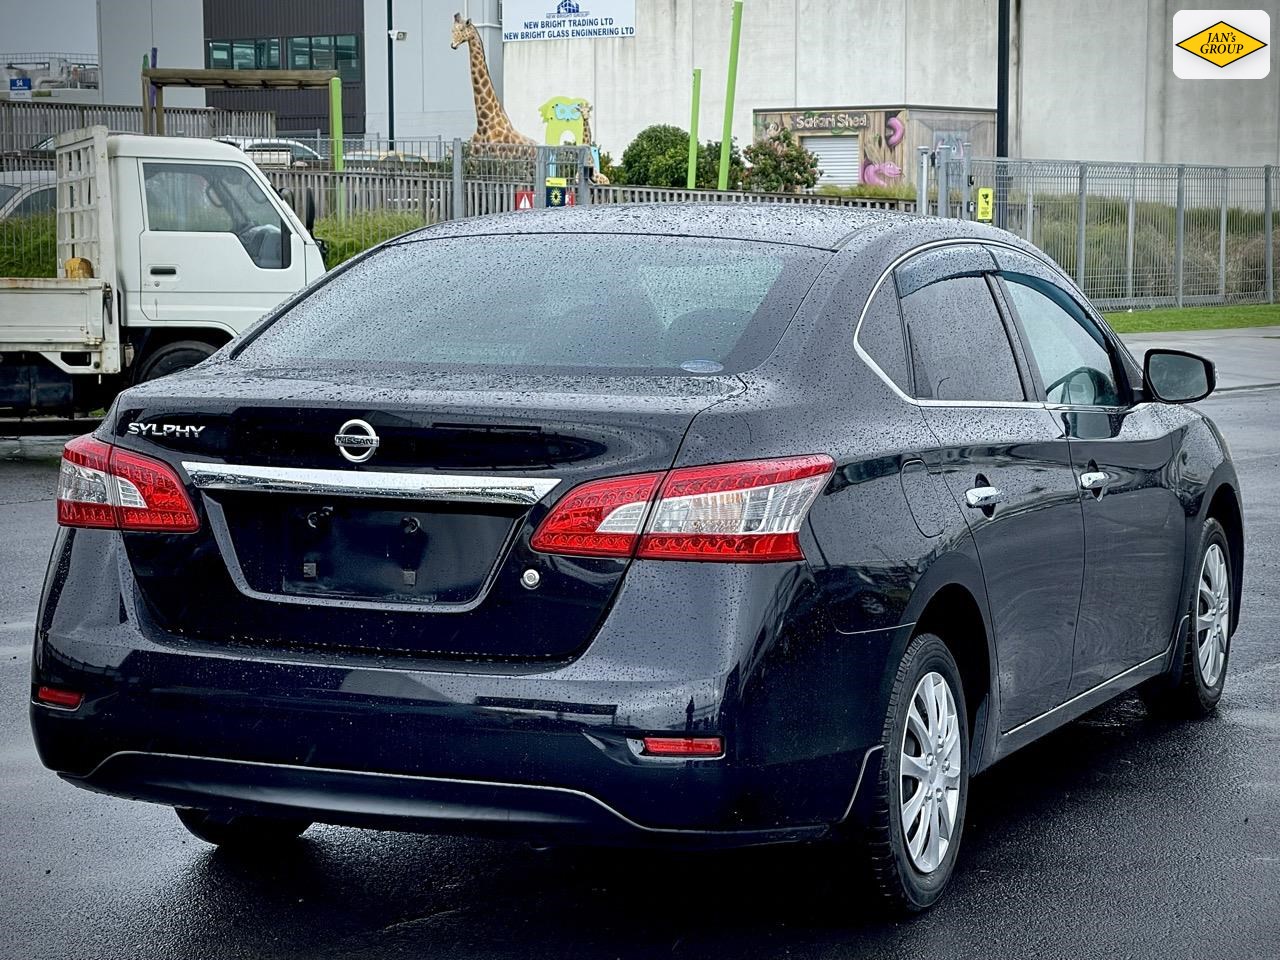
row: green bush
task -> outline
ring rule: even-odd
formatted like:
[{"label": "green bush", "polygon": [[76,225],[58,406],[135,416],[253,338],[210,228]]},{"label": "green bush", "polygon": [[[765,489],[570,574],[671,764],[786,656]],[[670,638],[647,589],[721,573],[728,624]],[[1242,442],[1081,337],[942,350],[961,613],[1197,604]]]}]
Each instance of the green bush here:
[{"label": "green bush", "polygon": [[15,217],[0,221],[0,277],[53,277],[57,276],[56,217],[52,212],[24,217]]},{"label": "green bush", "polygon": [[822,195],[852,198],[885,199],[914,200],[917,195],[914,186],[907,184],[881,186],[862,184],[847,186],[840,186],[832,184],[825,184],[817,188],[817,193]]},{"label": "green bush", "polygon": [[[620,183],[680,189],[687,187],[689,138],[686,131],[672,125],[654,125],[641,131],[623,153],[620,179],[615,179],[612,174],[606,173],[614,183]],[[695,186],[700,189],[717,189],[721,141],[706,141],[698,147]],[[738,189],[742,187],[745,170],[742,154],[735,142],[730,148],[728,189]]]},{"label": "green bush", "polygon": [[797,192],[814,188],[821,173],[818,167],[818,158],[795,139],[790,130],[785,129],[765,140],[751,144],[745,151],[746,160],[752,164],[744,179],[747,189],[758,192]]}]

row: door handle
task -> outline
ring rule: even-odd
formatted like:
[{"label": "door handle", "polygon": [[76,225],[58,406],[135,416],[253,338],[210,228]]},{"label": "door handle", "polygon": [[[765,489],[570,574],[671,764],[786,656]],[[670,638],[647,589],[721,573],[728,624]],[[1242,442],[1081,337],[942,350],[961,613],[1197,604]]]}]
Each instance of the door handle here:
[{"label": "door handle", "polygon": [[986,509],[993,507],[1004,499],[1004,494],[997,488],[990,486],[980,486],[966,490],[965,499],[967,506],[971,508]]},{"label": "door handle", "polygon": [[174,266],[151,266],[149,272],[151,276],[176,276],[178,269]]},{"label": "door handle", "polygon": [[1100,471],[1089,471],[1081,474],[1079,478],[1080,487],[1084,490],[1097,492],[1106,488],[1110,482],[1110,477],[1108,473]]}]

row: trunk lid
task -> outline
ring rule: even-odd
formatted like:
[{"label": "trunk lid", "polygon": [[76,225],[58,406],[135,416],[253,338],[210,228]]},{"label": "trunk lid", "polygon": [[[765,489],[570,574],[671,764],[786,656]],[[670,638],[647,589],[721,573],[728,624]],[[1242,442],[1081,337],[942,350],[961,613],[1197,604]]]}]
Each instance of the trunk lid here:
[{"label": "trunk lid", "polygon": [[[552,504],[579,483],[607,476],[669,469],[694,415],[742,388],[736,377],[591,377],[433,376],[425,386],[422,373],[240,370],[238,364],[216,364],[123,393],[110,426],[111,442],[163,460],[180,470],[203,521],[199,533],[184,535],[125,533],[126,552],[147,607],[163,630],[213,640],[272,646],[310,646],[441,657],[541,660],[569,658],[587,644],[622,580],[627,561],[537,555],[528,540]],[[348,435],[376,434],[377,446],[348,444],[345,457],[334,439],[343,428]]]}]

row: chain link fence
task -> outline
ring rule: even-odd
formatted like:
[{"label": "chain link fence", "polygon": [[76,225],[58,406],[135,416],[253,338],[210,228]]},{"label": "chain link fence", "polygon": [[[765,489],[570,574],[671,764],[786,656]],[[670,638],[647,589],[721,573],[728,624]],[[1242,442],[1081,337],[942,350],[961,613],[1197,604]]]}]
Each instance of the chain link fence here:
[{"label": "chain link fence", "polygon": [[1036,245],[1058,263],[1100,307],[1107,309],[1142,307],[1274,302],[1276,277],[1280,270],[1280,239],[1276,214],[1277,168],[1001,159],[943,159],[936,164],[930,211],[936,213],[939,191],[948,196],[943,215],[976,220],[980,189],[992,191],[992,221]]}]

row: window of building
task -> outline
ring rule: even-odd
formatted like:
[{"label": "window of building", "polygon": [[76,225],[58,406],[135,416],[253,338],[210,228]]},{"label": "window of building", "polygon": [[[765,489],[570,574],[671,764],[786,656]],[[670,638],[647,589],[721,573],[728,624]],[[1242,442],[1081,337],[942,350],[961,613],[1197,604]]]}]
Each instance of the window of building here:
[{"label": "window of building", "polygon": [[[236,40],[207,40],[206,65],[212,69],[280,69],[283,65],[290,69],[336,69],[344,85],[361,82],[361,62],[358,36],[354,35],[290,37],[283,41],[279,38]],[[282,43],[284,47],[285,60],[282,64]]]}]

